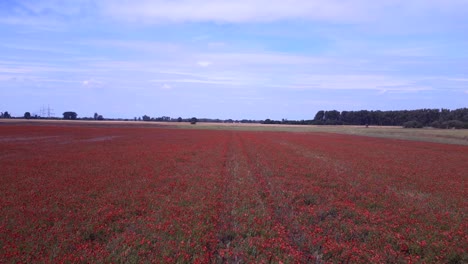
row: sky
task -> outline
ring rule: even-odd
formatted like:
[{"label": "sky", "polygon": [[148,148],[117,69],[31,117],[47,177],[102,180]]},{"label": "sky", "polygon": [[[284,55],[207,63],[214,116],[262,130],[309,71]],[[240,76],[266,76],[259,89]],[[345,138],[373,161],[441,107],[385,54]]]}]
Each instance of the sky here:
[{"label": "sky", "polygon": [[468,0],[238,0],[234,1],[204,0],[0,0],[0,111],[7,111],[16,116],[21,116],[27,111],[39,115],[41,108],[49,106],[58,118],[66,111],[76,111],[79,117],[91,117],[96,112],[108,118],[130,118],[143,116],[198,117],[229,119],[312,119],[318,110],[394,110],[432,108],[456,109],[468,106]]}]

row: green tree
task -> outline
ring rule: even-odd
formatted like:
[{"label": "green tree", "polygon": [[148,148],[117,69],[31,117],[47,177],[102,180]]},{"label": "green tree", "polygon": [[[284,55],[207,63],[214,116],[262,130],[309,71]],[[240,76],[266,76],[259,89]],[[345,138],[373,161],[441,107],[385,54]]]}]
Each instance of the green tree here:
[{"label": "green tree", "polygon": [[417,121],[408,121],[404,123],[403,122],[403,127],[406,128],[422,128],[423,126],[423,124]]},{"label": "green tree", "polygon": [[26,119],[30,119],[31,117],[31,116],[30,112],[25,112],[24,117]]},{"label": "green tree", "polygon": [[65,112],[63,114],[63,118],[69,120],[73,120],[77,119],[77,115],[78,116],[76,112],[70,111]]},{"label": "green tree", "polygon": [[4,118],[11,118],[11,116],[8,111],[5,111],[2,115],[1,117]]},{"label": "green tree", "polygon": [[443,128],[452,128],[459,129],[464,128],[464,123],[458,120],[451,120],[444,122],[442,125]]},{"label": "green tree", "polygon": [[314,118],[314,121],[323,121],[325,116],[325,111],[321,110],[317,112]]}]

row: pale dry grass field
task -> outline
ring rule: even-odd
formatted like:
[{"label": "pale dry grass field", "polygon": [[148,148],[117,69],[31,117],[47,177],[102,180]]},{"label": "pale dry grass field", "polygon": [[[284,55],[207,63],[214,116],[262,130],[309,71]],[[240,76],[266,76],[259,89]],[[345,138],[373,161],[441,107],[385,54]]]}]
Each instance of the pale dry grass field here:
[{"label": "pale dry grass field", "polygon": [[400,127],[384,126],[370,126],[367,128],[364,126],[327,126],[305,125],[277,125],[255,124],[229,123],[198,123],[194,125],[186,122],[156,122],[134,121],[97,121],[77,120],[73,121],[67,120],[35,120],[13,119],[0,119],[0,125],[5,124],[23,125],[27,124],[42,125],[75,126],[73,125],[84,126],[134,126],[157,127],[188,129],[230,130],[249,131],[278,131],[289,132],[312,133],[326,133],[349,134],[363,136],[408,140],[440,143],[449,144],[468,145],[468,129],[436,129],[432,128],[412,129],[408,129]]},{"label": "pale dry grass field", "polygon": [[423,141],[439,143],[453,144],[468,145],[468,130],[464,129],[436,129],[432,128],[414,129],[410,129],[393,126],[370,126],[366,128],[365,126],[328,126],[306,125],[277,125],[255,124],[227,123],[198,123],[194,126],[187,123],[171,123],[158,123],[170,126],[174,126],[182,128],[199,129],[232,130],[261,131],[273,131],[296,132],[317,132],[326,133],[349,134],[363,136],[389,138],[406,140]]}]

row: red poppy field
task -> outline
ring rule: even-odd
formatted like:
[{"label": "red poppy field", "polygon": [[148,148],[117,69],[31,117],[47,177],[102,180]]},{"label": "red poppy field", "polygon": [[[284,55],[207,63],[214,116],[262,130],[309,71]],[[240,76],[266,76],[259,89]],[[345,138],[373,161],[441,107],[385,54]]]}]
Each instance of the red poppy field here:
[{"label": "red poppy field", "polygon": [[296,263],[468,263],[468,222],[467,218],[468,146],[418,142],[325,133],[260,132],[217,130],[197,130],[139,127],[50,126],[5,125],[0,127],[0,263]]}]

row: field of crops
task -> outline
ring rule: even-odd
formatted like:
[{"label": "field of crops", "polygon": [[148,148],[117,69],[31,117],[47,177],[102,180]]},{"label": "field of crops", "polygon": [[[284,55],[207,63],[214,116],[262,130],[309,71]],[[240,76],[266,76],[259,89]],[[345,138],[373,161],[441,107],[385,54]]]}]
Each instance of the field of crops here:
[{"label": "field of crops", "polygon": [[442,144],[324,133],[171,129],[140,127],[47,126],[5,125],[0,127],[0,263],[68,262],[95,263],[103,262],[206,263],[433,263],[468,263],[468,222],[467,218],[468,146]]}]

